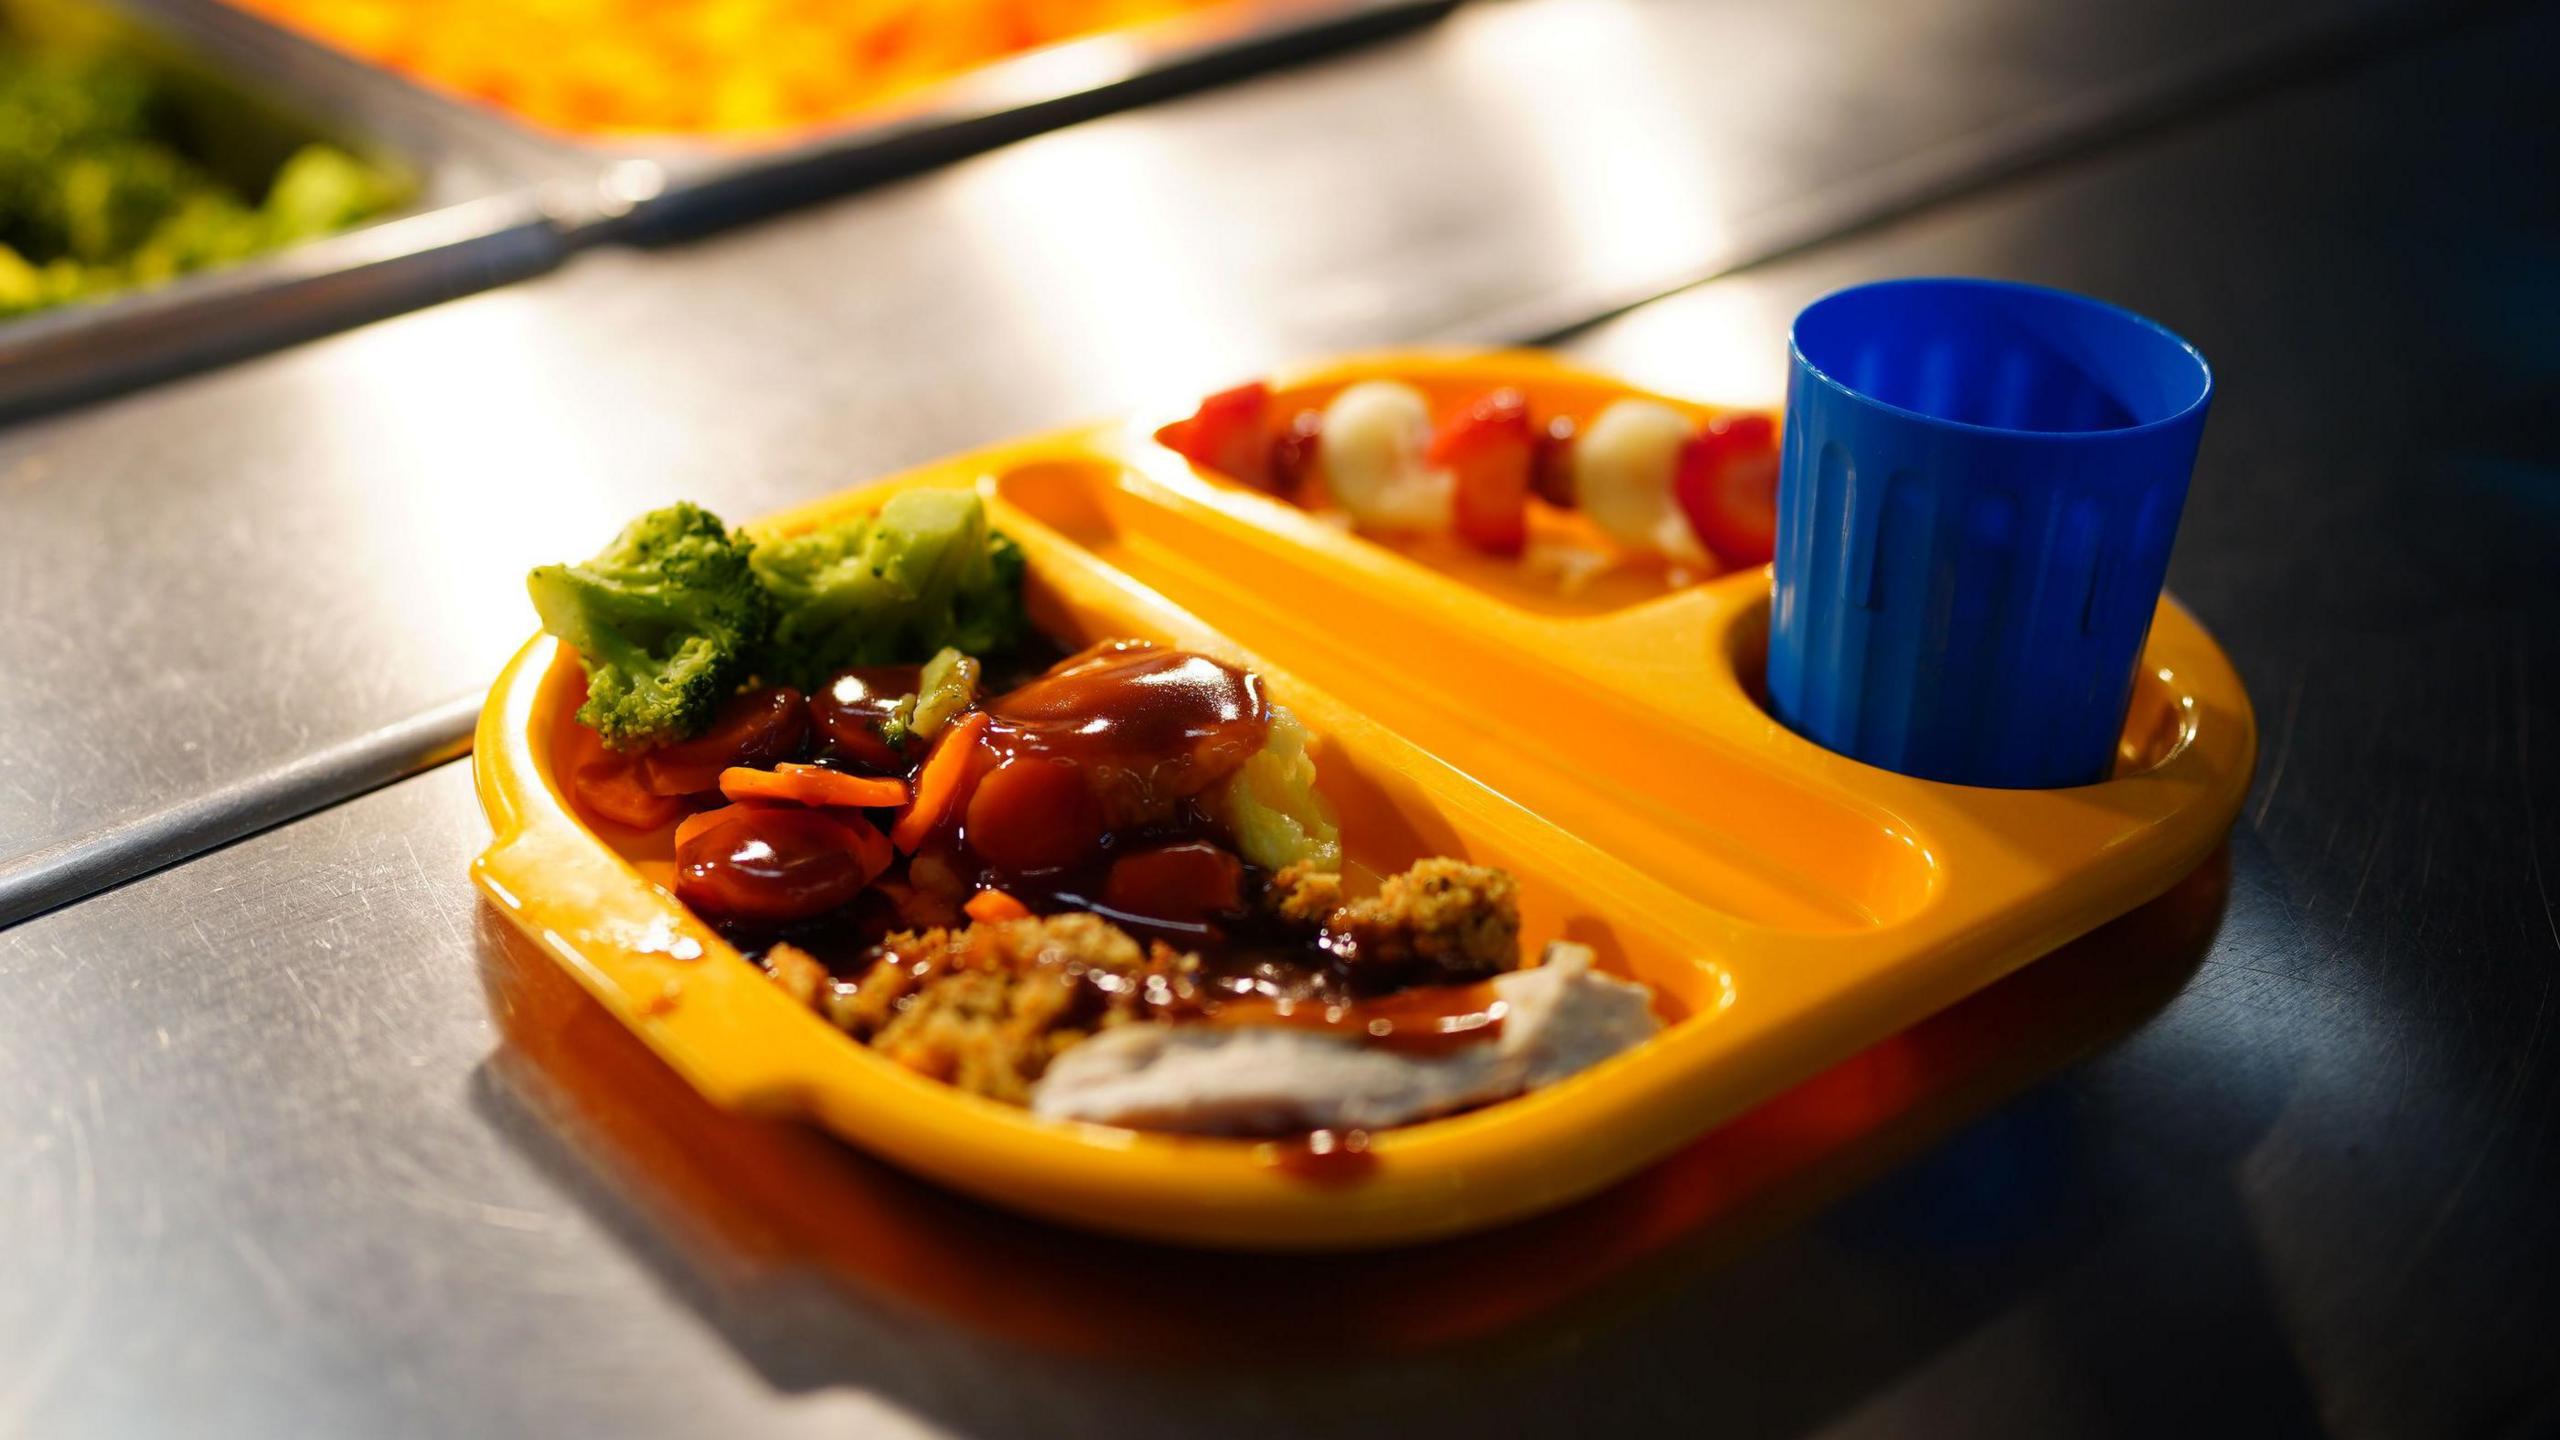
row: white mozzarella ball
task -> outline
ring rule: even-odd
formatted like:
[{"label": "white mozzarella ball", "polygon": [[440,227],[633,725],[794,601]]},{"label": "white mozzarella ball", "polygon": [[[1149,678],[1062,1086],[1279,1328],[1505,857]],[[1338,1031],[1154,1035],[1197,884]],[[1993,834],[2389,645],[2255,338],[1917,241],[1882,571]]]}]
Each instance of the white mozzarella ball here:
[{"label": "white mozzarella ball", "polygon": [[1690,563],[1704,562],[1706,554],[1677,503],[1673,489],[1681,453],[1697,431],[1690,418],[1659,402],[1625,398],[1604,409],[1576,439],[1571,461],[1577,504],[1603,532],[1622,545]]},{"label": "white mozzarella ball", "polygon": [[1366,381],[1343,389],[1323,411],[1318,457],[1333,501],[1362,528],[1396,531],[1445,531],[1452,523],[1452,477],[1426,463],[1432,428],[1427,401],[1413,387],[1392,381]]}]

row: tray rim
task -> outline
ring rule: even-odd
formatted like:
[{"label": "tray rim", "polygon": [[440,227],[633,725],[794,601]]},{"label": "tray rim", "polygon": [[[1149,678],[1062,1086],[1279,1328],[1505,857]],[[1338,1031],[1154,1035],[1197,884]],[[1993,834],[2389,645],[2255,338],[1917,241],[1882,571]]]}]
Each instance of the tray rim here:
[{"label": "tray rim", "polygon": [[[1835,936],[1762,931],[1695,904],[1572,836],[1595,860],[1591,876],[1683,932],[1692,955],[1740,940],[1734,963],[1753,962],[1742,1019],[1683,1024],[1626,1056],[1555,1087],[1465,1115],[1375,1135],[1376,1176],[1356,1187],[1319,1187],[1278,1174],[1257,1142],[1186,1139],[1046,1121],[911,1074],[855,1044],[789,998],[575,818],[550,782],[529,727],[557,645],[538,635],[502,671],[480,720],[474,777],[497,838],[472,868],[480,888],[611,1011],[716,1104],[812,1119],[907,1168],[999,1204],[1094,1229],[1217,1248],[1347,1249],[1423,1240],[1518,1219],[1603,1188],[1734,1114],[2164,891],[2216,845],[2236,814],[2254,759],[2254,719],[2228,663],[2193,619],[2164,599],[2154,640],[2213,695],[2211,724],[2150,773],[2110,782],[2163,808],[2097,867],[1988,929],[1979,894],[1961,905],[1938,902],[1893,928]],[[1346,713],[1364,742],[1428,753],[1244,647],[993,493],[992,477],[1008,468],[1066,458],[1131,466],[1121,422],[972,451],[831,495],[755,523],[786,529],[917,484],[974,485],[1051,584],[1062,560],[1083,585],[1109,588],[1264,668],[1277,692],[1325,695],[1323,730],[1339,733]],[[1542,836],[1550,828],[1488,785],[1450,771],[1475,791],[1452,820]],[[1965,790],[1857,768],[1866,780],[1937,792]],[[1935,822],[1961,824],[1968,812],[1942,803]],[[661,1003],[671,980],[687,991],[681,1006]]]}]

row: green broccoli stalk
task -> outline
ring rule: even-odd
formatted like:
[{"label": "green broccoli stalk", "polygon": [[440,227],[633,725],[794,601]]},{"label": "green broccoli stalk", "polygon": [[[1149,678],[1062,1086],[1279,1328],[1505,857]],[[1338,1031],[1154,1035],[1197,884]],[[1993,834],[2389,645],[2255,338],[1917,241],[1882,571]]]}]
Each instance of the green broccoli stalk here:
[{"label": "green broccoli stalk", "polygon": [[581,565],[548,565],[530,573],[528,588],[545,630],[576,650],[588,677],[588,698],[576,716],[617,749],[635,749],[687,739],[705,729],[717,708],[747,677],[772,624],[772,603],[757,584],[745,539],[731,533],[718,517],[687,502],[641,515],[595,558]]},{"label": "green broccoli stalk", "polygon": [[917,662],[947,647],[974,655],[1002,649],[1017,640],[1024,623],[1021,596],[1023,557],[1013,542],[989,529],[979,497],[965,491],[925,489],[895,494],[874,514],[805,533],[767,540],[755,547],[753,570],[776,602],[778,615],[761,672],[778,681],[812,687],[843,667]]}]

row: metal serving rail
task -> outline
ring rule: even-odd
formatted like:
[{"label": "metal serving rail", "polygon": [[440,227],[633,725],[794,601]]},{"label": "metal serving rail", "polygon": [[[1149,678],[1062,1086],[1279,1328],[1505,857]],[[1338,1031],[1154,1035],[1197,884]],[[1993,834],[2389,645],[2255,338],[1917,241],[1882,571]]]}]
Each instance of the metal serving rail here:
[{"label": "metal serving rail", "polygon": [[2391,33],[2395,7],[2227,7],[2176,0],[2137,17],[2004,0],[1948,8],[1641,4],[1624,0],[1541,0],[1466,8],[1432,30],[1324,64],[1055,133],[841,204],[695,247],[594,251],[559,276],[0,434],[7,626],[0,631],[0,922],[42,909],[451,754],[480,689],[526,628],[519,578],[531,564],[592,549],[601,525],[680,493],[740,517],[975,442],[1112,411],[1299,355],[1411,340],[1511,338],[1590,316],[1711,270],[1895,208],[2332,42]]},{"label": "metal serving rail", "polygon": [[[2170,582],[2228,644],[2267,719],[2267,759],[2226,867],[1546,1229],[1337,1270],[1164,1255],[1015,1222],[905,1180],[813,1135],[713,1116],[479,908],[463,870],[486,836],[462,766],[444,765],[0,935],[0,1434],[789,1434],[1610,1433],[1700,1426],[1741,1433],[2544,1433],[2559,1416],[2560,1223],[2533,1179],[2549,1161],[2549,860],[2560,848],[2549,676],[2560,671],[2550,514],[2515,477],[2554,453],[2547,344],[2509,305],[2548,253],[2559,130],[2539,71],[2560,26],[2548,6],[1630,313],[1571,341],[1582,357],[1670,388],[1764,398],[1792,308],[1841,281],[1922,269],[1986,271],[2095,290],[2182,325],[2217,361],[2225,389]],[[1732,66],[1734,140],[1601,181],[1516,162],[1572,105],[1487,85],[1470,123],[1515,114],[1501,154],[1395,147],[1401,88],[1485,73],[1487,49],[1554,76],[1540,4],[1487,8],[1389,51],[1047,138],[881,194],[690,249],[628,254],[0,436],[2,828],[39,843],[212,791],[474,689],[525,629],[517,575],[679,489],[742,513],[966,444],[1254,370],[1288,353],[1453,331],[1599,276],[1673,175],[1718,197],[1703,216],[1662,210],[1691,264],[1752,218],[1888,161],[1774,124],[1850,8],[1807,7]],[[2025,7],[1901,17],[1904,78],[1978,104],[2048,59],[2083,20]],[[1292,230],[1329,163],[1274,123],[1345,107],[1375,127],[1384,173],[1433,181],[1411,211]],[[1140,218],[1083,240],[1049,225],[1061,169],[1111,177]],[[1250,178],[1215,168],[1249,136],[1284,150]],[[1889,140],[1965,125],[1916,98]]]}]

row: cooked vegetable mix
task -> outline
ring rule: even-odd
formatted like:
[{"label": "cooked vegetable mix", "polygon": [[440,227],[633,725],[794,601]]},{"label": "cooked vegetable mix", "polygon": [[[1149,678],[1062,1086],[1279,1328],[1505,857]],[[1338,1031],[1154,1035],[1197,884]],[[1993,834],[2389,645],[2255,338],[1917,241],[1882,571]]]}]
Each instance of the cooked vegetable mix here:
[{"label": "cooked vegetable mix", "polygon": [[[1316,738],[1245,669],[1210,656],[1126,639],[1064,655],[1023,624],[1022,557],[969,492],[920,490],[895,495],[875,513],[802,533],[751,538],[690,504],[644,515],[592,562],[536,570],[530,584],[547,629],[577,649],[589,690],[553,755],[562,786],[593,822],[672,835],[674,894],[758,961],[792,995],[878,1054],[964,1089],[1061,1117],[1216,1133],[1265,1133],[1404,1122],[1498,1100],[1598,1063],[1653,1032],[1650,991],[1595,972],[1590,952],[1558,941],[1524,971],[1515,883],[1502,871],[1449,858],[1425,858],[1397,875],[1346,872],[1339,827],[1318,783]],[[1052,1080],[1052,1062],[1105,1045]]]}]

